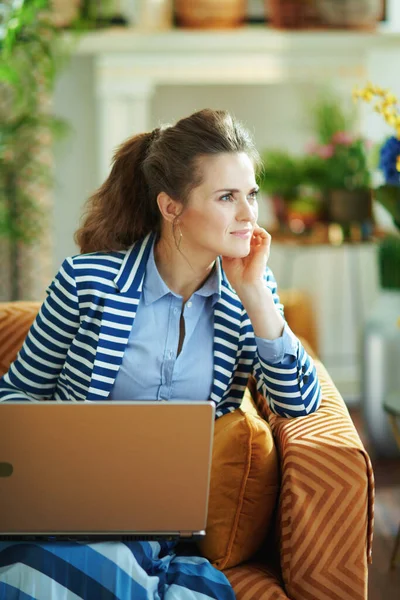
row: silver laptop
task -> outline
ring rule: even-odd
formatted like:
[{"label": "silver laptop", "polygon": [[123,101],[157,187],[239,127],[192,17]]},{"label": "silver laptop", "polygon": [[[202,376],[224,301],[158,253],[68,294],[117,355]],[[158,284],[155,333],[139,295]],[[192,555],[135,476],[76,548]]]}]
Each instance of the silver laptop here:
[{"label": "silver laptop", "polygon": [[210,402],[46,402],[36,403],[0,403],[0,539],[71,540],[91,541],[96,540],[198,539],[205,535],[207,516],[215,406]]}]

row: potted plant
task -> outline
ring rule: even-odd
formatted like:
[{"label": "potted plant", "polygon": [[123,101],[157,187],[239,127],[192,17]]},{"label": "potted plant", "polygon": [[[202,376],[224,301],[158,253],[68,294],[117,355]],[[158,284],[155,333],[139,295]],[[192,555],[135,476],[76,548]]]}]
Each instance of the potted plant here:
[{"label": "potted plant", "polygon": [[296,233],[302,233],[310,228],[320,218],[321,206],[320,195],[313,185],[312,178],[307,176],[307,171],[310,170],[308,157],[298,157],[284,150],[268,150],[263,153],[263,168],[259,178],[260,187],[271,199],[277,219],[281,229],[289,229]]},{"label": "potted plant", "polygon": [[20,268],[23,250],[39,239],[45,217],[41,199],[50,188],[52,180],[52,168],[50,150],[54,136],[66,132],[66,124],[52,115],[50,110],[49,97],[54,85],[55,79],[66,55],[65,47],[60,39],[60,34],[52,19],[48,0],[14,0],[3,7],[3,23],[0,30],[0,237],[9,254],[10,294],[12,301],[19,298],[22,285]]},{"label": "potted plant", "polygon": [[326,200],[326,211],[328,220],[347,226],[353,223],[370,223],[372,219],[371,177],[368,161],[368,143],[362,136],[354,134],[354,115],[344,109],[338,100],[331,94],[320,99],[314,108],[313,113],[314,128],[317,138],[307,146],[310,159],[308,163],[308,178],[313,180],[323,193]]}]

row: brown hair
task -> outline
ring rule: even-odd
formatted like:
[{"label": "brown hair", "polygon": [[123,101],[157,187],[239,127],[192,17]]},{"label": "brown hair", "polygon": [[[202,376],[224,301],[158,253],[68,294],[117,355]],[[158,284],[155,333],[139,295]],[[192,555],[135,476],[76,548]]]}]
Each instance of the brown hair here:
[{"label": "brown hair", "polygon": [[256,169],[261,165],[260,158],[248,131],[227,112],[220,110],[204,109],[178,121],[176,125],[159,128],[150,133],[139,134],[128,139],[116,150],[110,175],[97,191],[88,199],[82,226],[75,232],[75,239],[82,253],[125,249],[150,232],[160,233],[162,219],[157,203],[157,196],[162,191],[185,205],[192,190],[202,183],[201,157],[223,153],[245,152],[251,157]]}]

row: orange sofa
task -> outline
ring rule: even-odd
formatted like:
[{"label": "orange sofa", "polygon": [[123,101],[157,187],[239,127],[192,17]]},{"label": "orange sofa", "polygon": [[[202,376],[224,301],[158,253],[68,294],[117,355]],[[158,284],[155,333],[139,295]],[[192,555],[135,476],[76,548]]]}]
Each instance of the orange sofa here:
[{"label": "orange sofa", "polygon": [[[270,422],[280,462],[280,491],[273,524],[266,537],[263,547],[251,561],[223,571],[231,582],[238,600],[367,600],[368,576],[368,564],[372,562],[372,549],[374,485],[371,463],[354,426],[344,402],[326,370],[313,353],[310,344],[315,348],[317,339],[312,310],[306,297],[298,292],[280,293],[287,320],[314,358],[323,393],[322,405],[316,413],[296,419],[281,418],[271,413],[264,397],[256,392],[254,382],[249,381],[251,396],[258,413]],[[39,303],[29,302],[0,303],[0,376],[4,373],[16,355],[39,308]]]}]

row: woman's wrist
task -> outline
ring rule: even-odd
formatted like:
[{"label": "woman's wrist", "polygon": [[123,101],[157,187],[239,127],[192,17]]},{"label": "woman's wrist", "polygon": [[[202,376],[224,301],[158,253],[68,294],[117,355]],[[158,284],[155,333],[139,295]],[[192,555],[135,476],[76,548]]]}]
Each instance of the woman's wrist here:
[{"label": "woman's wrist", "polygon": [[282,334],[284,326],[284,320],[277,308],[274,301],[272,293],[264,281],[254,284],[248,285],[236,291],[251,321],[255,335],[260,338],[272,340],[279,338]]}]

